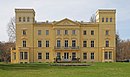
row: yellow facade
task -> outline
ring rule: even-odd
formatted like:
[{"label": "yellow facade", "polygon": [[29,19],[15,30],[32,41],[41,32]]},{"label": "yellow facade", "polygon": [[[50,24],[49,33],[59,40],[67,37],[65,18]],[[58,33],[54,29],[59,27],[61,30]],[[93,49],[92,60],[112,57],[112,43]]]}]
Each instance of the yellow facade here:
[{"label": "yellow facade", "polygon": [[16,19],[16,48],[15,50],[11,50],[11,63],[22,63],[41,62],[54,62],[57,58],[61,61],[72,61],[76,59],[78,59],[82,62],[114,62],[115,60],[115,35],[116,31],[115,30],[116,24],[116,20],[115,16],[116,14],[116,10],[112,9],[106,10],[108,9],[101,9],[96,12],[96,22],[94,23],[90,22],[86,22],[80,21],[82,22],[77,21],[73,21],[69,19],[66,18],[60,21],[48,22],[49,21],[43,22],[36,22],[35,19],[35,11],[32,9],[15,9]]}]

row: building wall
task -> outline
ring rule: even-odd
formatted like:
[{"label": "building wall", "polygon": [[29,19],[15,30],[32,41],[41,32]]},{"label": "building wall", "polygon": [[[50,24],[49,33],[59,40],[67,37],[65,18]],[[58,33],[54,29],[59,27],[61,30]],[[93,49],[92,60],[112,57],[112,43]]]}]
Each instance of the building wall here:
[{"label": "building wall", "polygon": [[[80,61],[83,62],[102,62],[111,61],[111,62],[115,61],[115,27],[116,25],[115,10],[98,10],[96,13],[96,21],[95,23],[79,22],[70,20],[66,18],[60,21],[51,22],[45,21],[47,22],[36,22],[35,19],[35,11],[32,9],[15,9],[16,17],[16,50],[12,50],[11,53],[11,61],[12,63],[16,63],[27,62],[27,63],[34,62],[54,62],[54,61],[57,56],[57,52],[60,52],[61,60],[65,60],[70,61],[72,60],[72,53],[76,52],[76,57],[74,58],[80,58]],[[111,59],[105,59],[105,52],[112,52],[110,53],[112,57]],[[23,53],[23,55],[27,55],[28,59],[20,59],[20,55],[22,51]],[[72,40],[76,40],[76,46],[74,49],[72,46]],[[57,40],[60,40],[61,44],[61,46],[59,49],[57,46]],[[68,46],[67,50],[64,46],[65,46],[65,40],[68,40]],[[42,53],[42,59],[38,59],[38,53]],[[87,59],[83,59],[83,53],[86,53],[87,55]],[[87,42],[86,47],[83,47],[83,41],[85,41]],[[23,47],[23,41],[26,41],[26,47]],[[41,41],[41,47],[38,47],[38,41]],[[49,47],[46,47],[46,41],[49,41]],[[91,47],[91,41],[94,41],[94,47]],[[106,41],[109,41],[109,47],[106,47]],[[46,53],[49,53],[49,59],[46,59]],[[91,53],[94,53],[94,59],[91,59]],[[65,58],[65,54],[69,54],[68,58],[66,60]],[[38,30],[41,30],[41,34],[39,36],[38,34]],[[57,35],[57,30],[60,30],[60,35]],[[65,34],[65,30],[68,30],[68,34],[66,36]],[[27,31],[26,32],[26,35],[23,35],[23,30]],[[48,35],[46,35],[46,30],[50,31]],[[110,31],[108,35],[106,35],[106,30]],[[75,34],[73,36],[72,31],[73,30],[75,30]],[[94,31],[94,35],[91,35],[91,31]],[[83,32],[86,31],[86,35],[83,35]],[[16,53],[16,57],[14,60],[14,55]],[[104,18],[104,22],[102,22],[102,18]],[[106,18],[108,18],[108,22],[106,22]],[[112,22],[110,22],[110,18],[112,18]],[[20,20],[19,17],[21,17],[21,21],[18,20]],[[25,21],[23,20],[24,18],[25,16]],[[28,18],[29,16],[29,20],[28,22]]]}]

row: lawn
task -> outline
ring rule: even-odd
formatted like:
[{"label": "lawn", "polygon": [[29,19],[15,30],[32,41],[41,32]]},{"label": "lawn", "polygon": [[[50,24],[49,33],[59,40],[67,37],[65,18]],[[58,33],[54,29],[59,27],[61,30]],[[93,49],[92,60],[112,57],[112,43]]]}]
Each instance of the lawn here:
[{"label": "lawn", "polygon": [[49,64],[45,63],[36,63],[32,64],[0,64],[0,77],[130,77],[130,63],[94,63],[90,66],[50,66]]}]

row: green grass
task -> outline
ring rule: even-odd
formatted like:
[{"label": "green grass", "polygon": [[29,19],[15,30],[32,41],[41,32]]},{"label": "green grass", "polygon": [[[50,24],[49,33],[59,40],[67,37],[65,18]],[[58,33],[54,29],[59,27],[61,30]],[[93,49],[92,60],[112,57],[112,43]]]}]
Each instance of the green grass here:
[{"label": "green grass", "polygon": [[0,64],[0,77],[130,77],[130,63],[93,63],[93,65],[91,66],[50,66],[49,64],[45,63],[36,63],[34,64]]}]

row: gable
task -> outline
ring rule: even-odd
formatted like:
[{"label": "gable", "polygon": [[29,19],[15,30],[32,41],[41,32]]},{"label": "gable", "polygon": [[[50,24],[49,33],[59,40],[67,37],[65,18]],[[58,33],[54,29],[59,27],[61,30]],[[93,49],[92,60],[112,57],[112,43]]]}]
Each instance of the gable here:
[{"label": "gable", "polygon": [[65,26],[69,25],[67,26],[72,25],[79,25],[79,23],[73,21],[66,18],[60,21],[55,23],[55,25],[67,25]]}]

